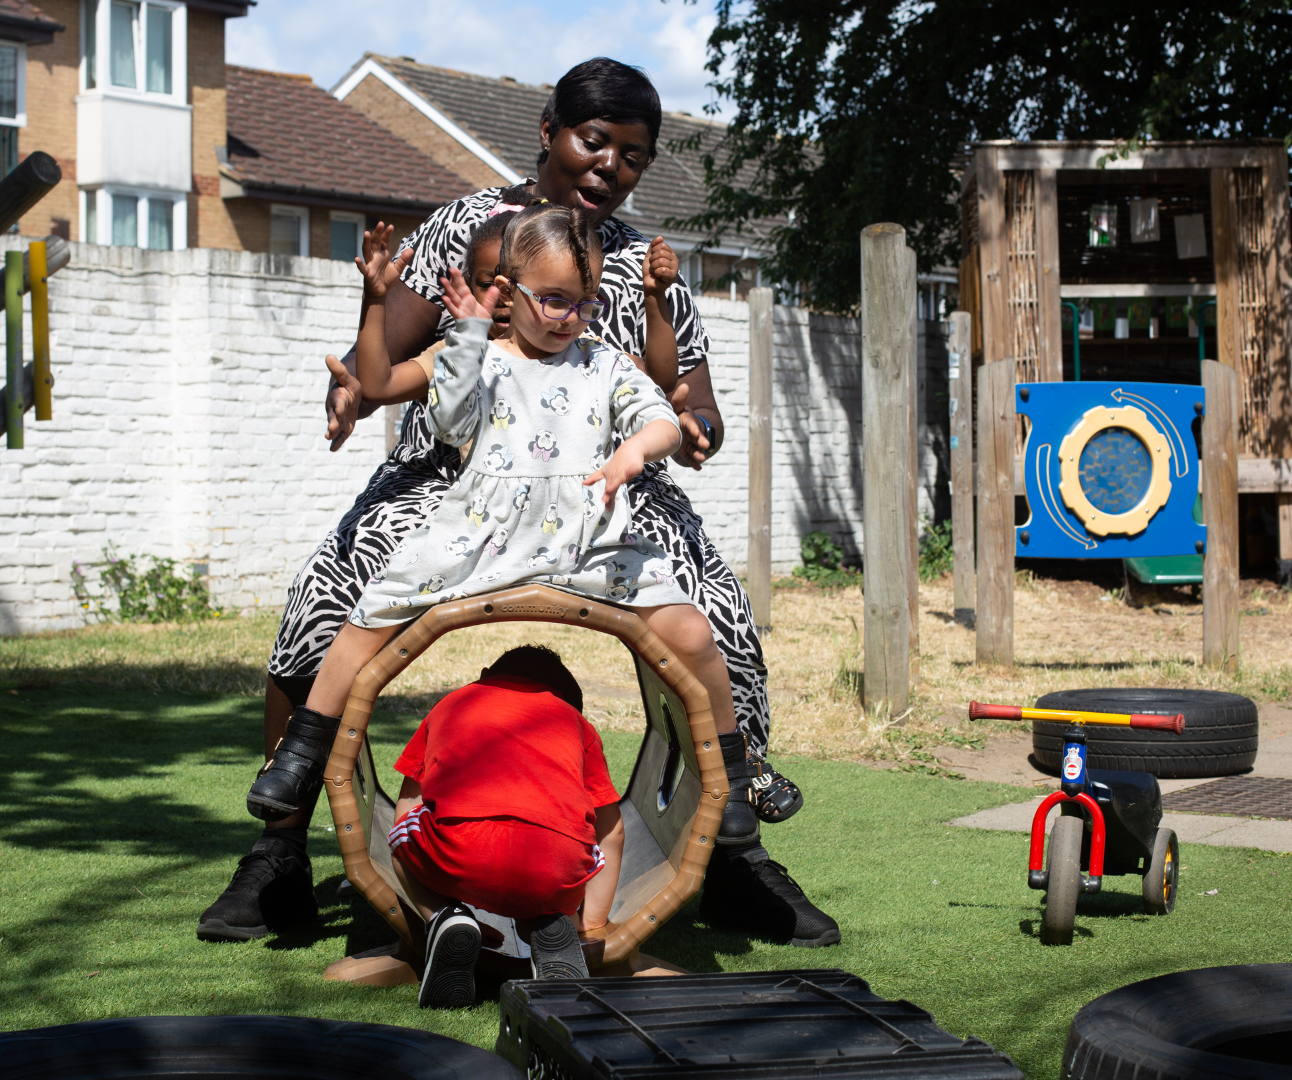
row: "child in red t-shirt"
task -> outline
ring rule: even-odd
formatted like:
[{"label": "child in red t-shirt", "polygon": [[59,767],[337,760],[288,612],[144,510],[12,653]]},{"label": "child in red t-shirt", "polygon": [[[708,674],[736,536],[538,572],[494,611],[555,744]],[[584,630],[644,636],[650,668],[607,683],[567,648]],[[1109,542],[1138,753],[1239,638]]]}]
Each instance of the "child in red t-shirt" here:
[{"label": "child in red t-shirt", "polygon": [[394,767],[405,777],[396,808],[396,821],[389,837],[396,874],[428,921],[426,965],[419,998],[422,1007],[467,1006],[474,1002],[474,967],[481,943],[481,928],[465,904],[516,919],[522,936],[528,929],[535,978],[587,977],[577,932],[606,924],[617,885],[623,842],[622,820],[599,736],[582,715],[582,690],[553,650],[529,644],[506,652],[474,682],[449,694],[427,715]]}]

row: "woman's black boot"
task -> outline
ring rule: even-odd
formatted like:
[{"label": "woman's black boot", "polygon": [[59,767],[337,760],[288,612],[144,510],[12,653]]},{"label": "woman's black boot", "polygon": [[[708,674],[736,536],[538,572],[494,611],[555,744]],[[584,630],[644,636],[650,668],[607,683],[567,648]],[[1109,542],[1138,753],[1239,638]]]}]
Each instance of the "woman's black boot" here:
[{"label": "woman's black boot", "polygon": [[330,717],[304,707],[296,707],[283,736],[270,759],[261,769],[247,796],[248,811],[255,817],[268,821],[277,821],[296,813],[305,805],[312,804],[322,786],[323,774],[340,722],[340,717]]},{"label": "woman's black boot", "polygon": [[718,734],[729,784],[730,794],[716,841],[719,845],[744,847],[758,842],[759,836],[759,821],[754,808],[752,778],[756,774],[757,766],[748,762],[745,736],[741,731]]}]

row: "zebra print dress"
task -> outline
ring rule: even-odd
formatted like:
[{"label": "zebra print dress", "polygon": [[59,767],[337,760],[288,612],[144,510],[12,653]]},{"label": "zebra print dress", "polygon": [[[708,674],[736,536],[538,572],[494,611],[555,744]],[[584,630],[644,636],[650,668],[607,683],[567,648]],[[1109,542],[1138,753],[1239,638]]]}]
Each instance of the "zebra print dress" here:
[{"label": "zebra print dress", "polygon": [[[348,511],[301,568],[291,586],[269,666],[272,676],[308,677],[317,673],[327,648],[352,611],[369,578],[383,568],[399,543],[437,510],[444,491],[457,478],[459,451],[434,440],[421,402],[408,405],[398,443]],[[740,583],[704,533],[701,519],[662,463],[656,463],[629,485],[632,515],[638,531],[669,553],[677,583],[707,615],[728,668],[738,722],[756,753],[765,753],[770,721],[766,689],[766,671],[748,599]],[[600,228],[604,258],[600,294],[608,303],[607,315],[589,329],[615,348],[640,356],[645,346],[644,296],[640,284],[648,238],[612,216]],[[440,277],[463,265],[469,236],[499,201],[503,188],[489,188],[449,204],[432,214],[399,248],[413,248],[415,255],[404,276],[405,283],[420,295],[439,304],[442,300]],[[668,292],[683,375],[705,362],[710,343],[689,290],[681,279]],[[453,324],[447,311],[437,331],[442,336]]]}]

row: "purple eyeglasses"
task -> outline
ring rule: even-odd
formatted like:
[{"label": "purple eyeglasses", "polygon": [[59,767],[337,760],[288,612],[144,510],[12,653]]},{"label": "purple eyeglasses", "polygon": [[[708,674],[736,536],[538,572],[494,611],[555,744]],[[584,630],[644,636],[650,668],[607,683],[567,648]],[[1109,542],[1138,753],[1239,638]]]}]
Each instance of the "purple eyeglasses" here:
[{"label": "purple eyeglasses", "polygon": [[603,315],[608,305],[601,300],[589,300],[576,303],[560,297],[541,297],[525,286],[514,279],[508,279],[510,284],[538,303],[544,316],[555,321],[563,321],[573,309],[578,319],[585,323],[590,323]]}]

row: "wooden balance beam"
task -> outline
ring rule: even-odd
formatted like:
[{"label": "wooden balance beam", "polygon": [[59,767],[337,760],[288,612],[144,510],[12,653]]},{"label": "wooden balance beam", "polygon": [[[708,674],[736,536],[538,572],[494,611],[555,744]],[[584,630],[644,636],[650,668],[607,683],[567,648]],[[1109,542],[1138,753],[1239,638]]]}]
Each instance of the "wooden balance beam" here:
[{"label": "wooden balance beam", "polygon": [[[425,922],[395,877],[386,836],[394,823],[394,802],[378,782],[366,736],[376,699],[383,689],[446,632],[492,622],[529,621],[579,626],[618,637],[633,654],[648,725],[629,784],[620,802],[626,836],[620,878],[607,926],[581,937],[587,965],[603,974],[630,974],[667,966],[640,955],[640,947],[700,889],[730,791],[706,689],[631,609],[619,608],[534,583],[431,607],[394,637],[356,677],[325,772],[324,781],[347,878],[400,937],[399,944],[343,959],[327,967],[325,978],[380,986],[420,981],[419,960],[424,948]],[[503,934],[503,945],[484,949],[506,962],[524,955],[511,920],[477,910],[477,917]]]}]

